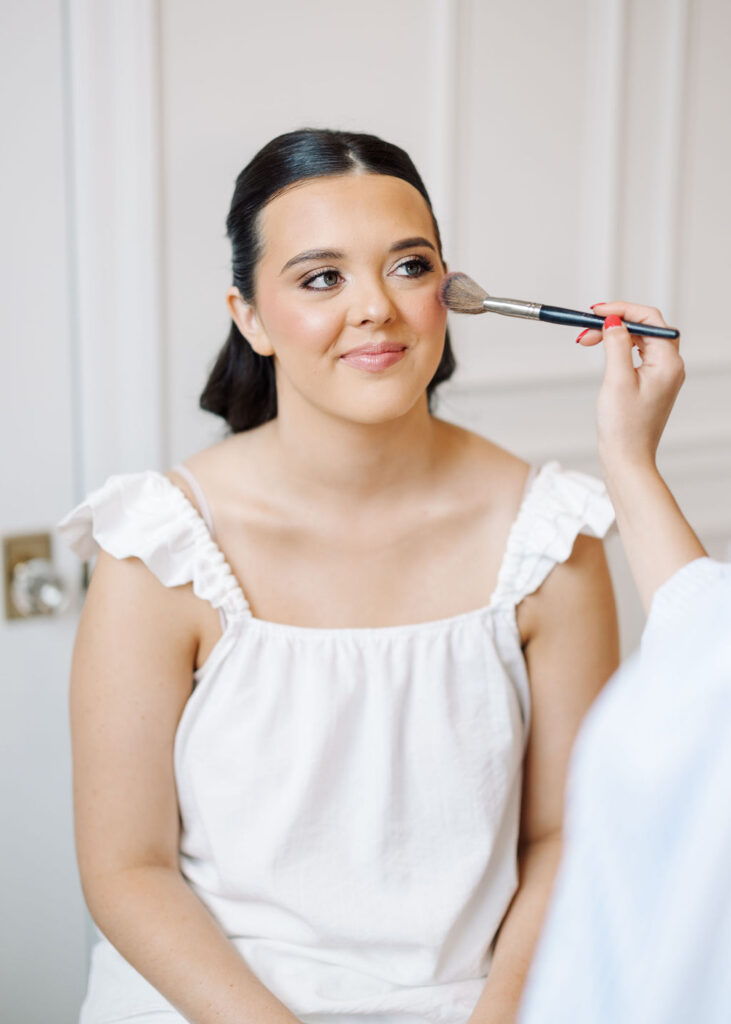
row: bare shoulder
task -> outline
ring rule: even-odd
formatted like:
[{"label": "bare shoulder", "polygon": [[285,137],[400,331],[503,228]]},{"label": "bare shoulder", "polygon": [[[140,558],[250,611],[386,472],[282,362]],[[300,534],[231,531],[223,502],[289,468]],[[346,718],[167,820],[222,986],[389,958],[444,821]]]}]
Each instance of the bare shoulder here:
[{"label": "bare shoulder", "polygon": [[[231,485],[235,480],[237,489],[248,482],[254,484],[257,478],[257,469],[263,457],[265,439],[268,432],[265,424],[260,427],[231,435],[185,458],[184,463],[196,479],[210,504],[217,504],[226,499],[232,489]],[[199,512],[198,501],[188,481],[173,468],[164,473],[174,484],[180,488]]]},{"label": "bare shoulder", "polygon": [[177,652],[183,660],[192,661],[196,641],[191,603],[187,598],[186,587],[166,587],[138,557],[118,559],[102,549],[98,556],[84,602],[77,639],[82,644],[96,646],[99,640],[111,658],[136,645],[128,643],[133,636],[137,642],[148,639],[158,654],[166,644]]},{"label": "bare shoulder", "polygon": [[77,634],[77,644],[83,650],[101,647],[111,659],[125,656],[128,647],[140,651],[149,640],[149,650],[155,650],[155,658],[163,651],[174,652],[183,665],[193,665],[198,641],[196,610],[198,600],[193,594],[192,585],[166,587],[138,557],[118,559],[102,549],[98,555],[85,598]]},{"label": "bare shoulder", "polygon": [[[522,600],[517,609],[517,620],[524,645],[541,637],[547,642],[557,642],[567,621],[571,621],[573,630],[585,629],[588,635],[590,628],[600,622],[610,635],[609,643],[612,650],[616,640],[616,613],[612,584],[602,539],[580,534],[576,537],[571,554],[565,562],[555,565],[539,588]],[[462,447],[465,457],[457,463],[463,466],[464,484],[490,514],[491,527],[506,535],[520,508],[531,466],[527,461],[475,433],[450,425],[454,443]]]},{"label": "bare shoulder", "polygon": [[458,488],[468,493],[489,511],[501,518],[513,519],[521,503],[530,468],[530,463],[479,434],[440,419],[439,423],[446,448],[451,453],[450,459],[455,471],[455,483]]},{"label": "bare shoulder", "polygon": [[523,600],[518,610],[518,622],[524,641],[534,640],[539,636],[558,638],[569,621],[574,633],[586,639],[598,623],[610,634],[613,648],[618,642],[616,608],[612,581],[603,542],[600,538],[578,533],[569,558],[564,562],[556,564],[538,589]]},{"label": "bare shoulder", "polygon": [[[162,658],[168,666],[175,664],[182,689],[189,693],[191,674],[194,668],[201,636],[203,618],[210,607],[194,594],[192,582],[171,587],[164,585],[139,557],[117,558],[102,549],[96,560],[81,614],[76,644],[81,661],[102,656],[100,652],[106,651],[110,659],[124,662],[132,651],[155,662]],[[183,492],[195,508],[199,504],[186,479],[176,471],[170,470],[163,474]]]}]

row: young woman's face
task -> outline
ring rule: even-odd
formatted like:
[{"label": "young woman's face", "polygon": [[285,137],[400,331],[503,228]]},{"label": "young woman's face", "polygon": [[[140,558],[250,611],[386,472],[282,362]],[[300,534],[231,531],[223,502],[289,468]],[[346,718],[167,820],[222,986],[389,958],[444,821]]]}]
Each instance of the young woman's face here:
[{"label": "young woman's face", "polygon": [[355,173],[341,176],[309,179],[275,197],[261,212],[259,224],[262,252],[256,271],[254,308],[239,326],[257,352],[275,357],[279,406],[293,393],[327,413],[362,423],[382,422],[404,414],[421,398],[441,359],[446,326],[446,311],[437,298],[444,272],[428,206],[419,192],[407,182],[392,176]]}]

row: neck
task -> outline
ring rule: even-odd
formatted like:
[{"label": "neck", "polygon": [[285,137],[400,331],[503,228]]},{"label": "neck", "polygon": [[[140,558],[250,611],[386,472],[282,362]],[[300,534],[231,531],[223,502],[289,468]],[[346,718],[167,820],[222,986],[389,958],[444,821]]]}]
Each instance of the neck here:
[{"label": "neck", "polygon": [[429,414],[425,393],[408,412],[396,419],[378,423],[359,423],[327,414],[302,401],[289,401],[280,406],[277,418],[269,424],[272,462],[280,479],[287,480],[287,488],[311,499],[315,497],[347,504],[353,501],[362,502],[383,497],[386,491],[392,498],[402,491],[412,493],[433,466],[436,455],[438,422]]}]

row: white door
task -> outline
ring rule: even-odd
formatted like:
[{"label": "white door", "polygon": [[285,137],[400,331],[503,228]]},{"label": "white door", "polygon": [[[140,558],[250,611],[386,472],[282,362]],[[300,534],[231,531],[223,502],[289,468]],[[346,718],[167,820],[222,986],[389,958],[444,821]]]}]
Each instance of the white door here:
[{"label": "white door", "polygon": [[2,804],[0,951],[0,1019],[25,1024],[75,1024],[86,986],[90,948],[97,934],[83,901],[75,858],[68,704],[69,663],[82,599],[82,566],[54,533],[54,523],[111,473],[162,467],[159,302],[156,62],[157,3],[153,0],[108,4],[93,0],[17,0],[5,4],[0,46],[3,150],[2,227],[2,348],[0,534],[3,539],[50,533],[53,566],[68,594],[68,606],[61,614],[11,618],[10,601],[4,600],[0,631],[3,685],[0,700]]},{"label": "white door", "polygon": [[[0,403],[0,449],[3,458],[0,485],[0,533],[3,537],[52,532],[53,524],[76,502],[80,487],[76,445],[74,360],[72,351],[71,252],[69,224],[62,5],[44,0],[17,0],[3,5],[3,30],[0,34],[0,120],[3,142],[1,208],[2,212],[2,389]],[[68,713],[68,670],[77,617],[74,593],[66,614],[9,619],[6,600],[0,620],[0,784],[2,795],[0,954],[0,1019],[28,1024],[75,1023],[86,980],[89,920],[81,894],[74,853]],[[71,591],[79,590],[80,564],[56,544],[52,555],[55,567]]]}]

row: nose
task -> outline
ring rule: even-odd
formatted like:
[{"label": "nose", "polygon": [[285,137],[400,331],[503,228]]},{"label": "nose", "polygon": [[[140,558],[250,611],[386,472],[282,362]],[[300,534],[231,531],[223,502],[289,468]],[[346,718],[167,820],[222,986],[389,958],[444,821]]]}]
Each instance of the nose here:
[{"label": "nose", "polygon": [[387,323],[393,319],[395,311],[392,300],[382,279],[373,277],[361,281],[351,287],[350,294],[351,300],[347,319],[350,326],[361,327],[377,327]]}]

